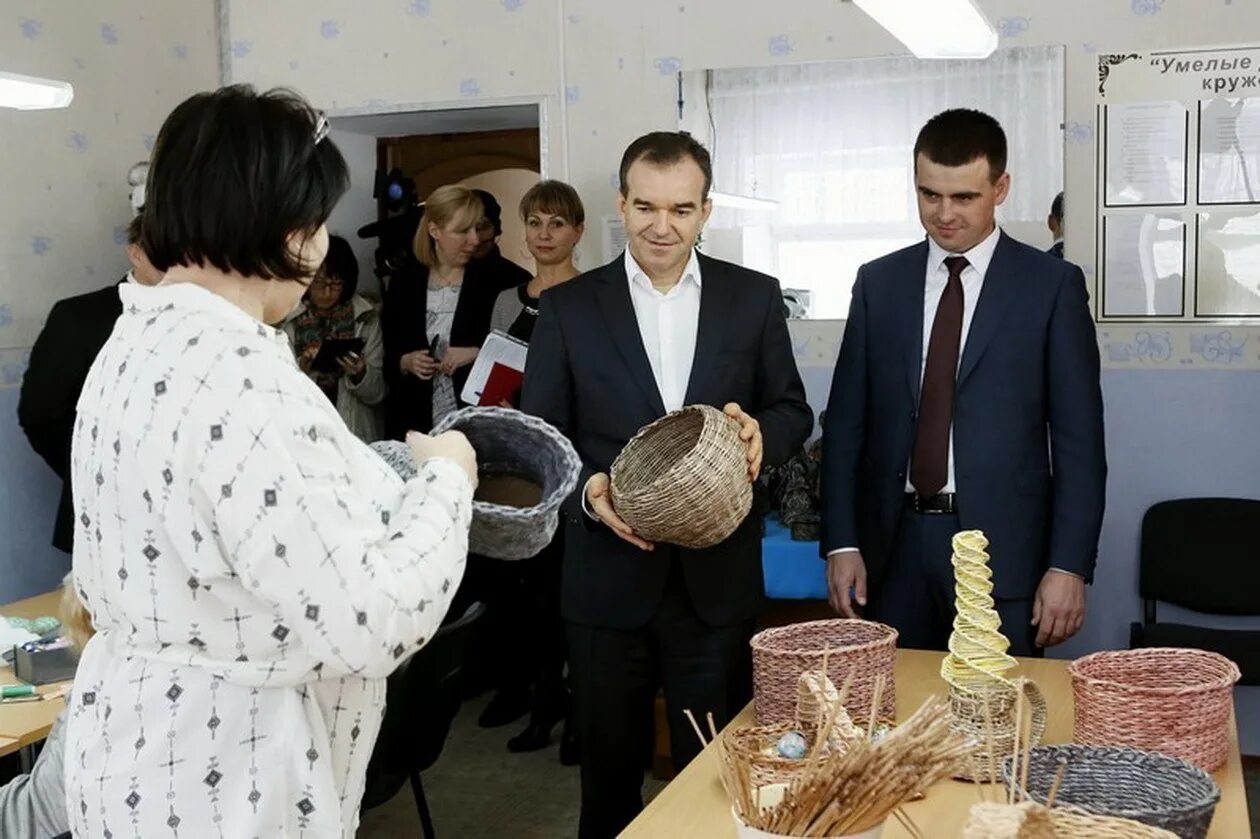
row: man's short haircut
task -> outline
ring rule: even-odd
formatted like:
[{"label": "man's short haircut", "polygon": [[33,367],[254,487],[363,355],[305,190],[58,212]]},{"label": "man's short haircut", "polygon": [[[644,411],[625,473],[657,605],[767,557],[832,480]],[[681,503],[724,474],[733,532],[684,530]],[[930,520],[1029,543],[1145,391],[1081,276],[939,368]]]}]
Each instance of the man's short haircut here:
[{"label": "man's short haircut", "polygon": [[583,204],[576,190],[569,184],[556,180],[542,180],[529,189],[521,199],[519,209],[522,220],[527,220],[532,213],[539,212],[561,218],[574,227],[584,225],[585,215]]},{"label": "man's short haircut", "polygon": [[194,95],[175,108],[158,132],[147,180],[142,244],[154,266],[163,272],[177,265],[210,265],[222,271],[271,280],[303,280],[313,275],[315,266],[303,264],[288,237],[313,234],[327,219],[349,184],[348,168],[339,150],[328,137],[324,117],[293,91],[278,89],[259,94],[250,85],[234,85]]},{"label": "man's short haircut", "polygon": [[978,110],[966,109],[951,109],[938,114],[928,121],[919,134],[914,147],[915,164],[922,153],[927,159],[942,166],[953,167],[965,166],[980,158],[986,159],[990,167],[990,178],[994,183],[1005,173],[1007,162],[1007,138],[1001,126],[993,117]]},{"label": "man's short haircut", "polygon": [[356,292],[359,275],[359,264],[351,246],[346,239],[338,235],[330,235],[329,240],[329,248],[320,272],[328,279],[340,279],[343,285],[338,303],[343,304],[352,298]]},{"label": "man's short haircut", "polygon": [[623,197],[628,196],[628,173],[633,164],[641,160],[657,166],[669,166],[690,158],[698,165],[704,176],[702,199],[707,201],[712,182],[712,162],[708,150],[687,132],[672,132],[658,131],[641,136],[630,144],[623,155],[619,172],[620,191]]},{"label": "man's short haircut", "polygon": [[1064,193],[1060,192],[1053,200],[1051,206],[1050,215],[1059,222],[1062,223],[1064,216]]}]

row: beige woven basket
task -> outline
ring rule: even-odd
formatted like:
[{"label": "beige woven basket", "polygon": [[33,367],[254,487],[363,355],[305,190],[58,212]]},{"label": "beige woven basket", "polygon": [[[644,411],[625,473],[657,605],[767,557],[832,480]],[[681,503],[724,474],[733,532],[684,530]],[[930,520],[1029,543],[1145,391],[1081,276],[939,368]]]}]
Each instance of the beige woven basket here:
[{"label": "beige woven basket", "polygon": [[610,467],[611,493],[614,508],[632,529],[646,540],[696,549],[711,547],[729,538],[748,515],[752,501],[752,485],[748,479],[747,446],[739,439],[739,425],[714,407],[696,404],[671,413],[642,428],[627,444]]},{"label": "beige woven basket", "polygon": [[859,722],[869,717],[877,680],[880,684],[879,718],[895,719],[896,705],[894,671],[897,631],[890,626],[870,621],[851,619],[834,619],[798,623],[764,630],[751,638],[756,715],[759,725],[770,725],[795,720],[798,680],[802,672],[822,669],[825,654],[827,674],[834,684],[841,685],[853,674],[843,707]]},{"label": "beige woven basket", "polygon": [[[1015,750],[1018,722],[1027,719],[1029,727],[1028,745],[1039,745],[1045,730],[1048,710],[1047,702],[1038,686],[1030,680],[1025,679],[1012,683],[995,681],[989,685],[966,688],[956,685],[950,685],[951,724],[954,730],[966,736],[975,743],[975,748],[956,778],[977,782],[985,782],[995,778],[1003,760]],[[1023,699],[1028,707],[1017,714],[1017,705]]]},{"label": "beige woven basket", "polygon": [[1093,839],[1178,839],[1175,833],[1127,819],[1094,815],[1063,807],[1049,809],[1035,802],[1024,802],[1014,805],[991,802],[984,802],[971,806],[969,820],[963,830],[962,839]]},{"label": "beige woven basket", "polygon": [[1075,705],[1074,741],[1083,745],[1125,746],[1184,759],[1210,772],[1224,764],[1229,750],[1229,728],[1234,684],[1242,677],[1236,664],[1219,654],[1196,649],[1174,648],[1144,648],[1132,650],[1098,652],[1074,661],[1068,668],[1073,681]]}]

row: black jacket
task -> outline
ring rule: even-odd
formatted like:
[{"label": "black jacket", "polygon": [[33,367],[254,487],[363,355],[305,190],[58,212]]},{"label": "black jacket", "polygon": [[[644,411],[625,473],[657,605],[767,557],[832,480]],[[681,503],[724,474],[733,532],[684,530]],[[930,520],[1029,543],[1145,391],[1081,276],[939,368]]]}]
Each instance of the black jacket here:
[{"label": "black jacket", "polygon": [[[702,620],[717,627],[755,616],[763,600],[760,523],[751,515],[727,541],[707,550],[689,550],[663,545],[647,554],[621,540],[581,510],[582,489],[592,473],[605,472],[630,438],[642,427],[666,413],[638,329],[623,260],[619,259],[549,291],[542,297],[540,317],[531,340],[521,407],[560,428],[573,442],[584,463],[578,487],[562,507],[568,520],[561,605],[566,619],[583,624],[623,629],[639,628],[651,618],[661,598],[672,561],[679,561],[693,606]],[[734,401],[760,422],[764,440],[764,466],[780,465],[801,448],[814,423],[793,355],[778,283],[773,278],[701,255],[701,301],[694,360],[684,404],[722,405]]]},{"label": "black jacket", "polygon": [[[384,372],[389,389],[385,402],[385,437],[401,440],[409,430],[428,432],[432,426],[432,404],[433,382],[400,372],[399,359],[409,352],[428,348],[431,337],[425,333],[429,268],[412,259],[405,267],[394,275],[384,295],[381,318],[385,351]],[[506,259],[493,255],[470,262],[466,269],[449,341],[451,346],[481,346],[488,333],[492,309],[499,293],[529,278],[528,272]],[[453,378],[457,399],[471,368],[465,365]]]},{"label": "black jacket", "polygon": [[55,522],[52,544],[63,552],[72,553],[74,524],[73,493],[70,478],[71,441],[79,395],[90,367],[111,333],[123,309],[116,284],[102,289],[62,300],[55,304],[31,351],[30,362],[21,388],[18,409],[19,422],[33,448],[63,480],[63,488]]}]

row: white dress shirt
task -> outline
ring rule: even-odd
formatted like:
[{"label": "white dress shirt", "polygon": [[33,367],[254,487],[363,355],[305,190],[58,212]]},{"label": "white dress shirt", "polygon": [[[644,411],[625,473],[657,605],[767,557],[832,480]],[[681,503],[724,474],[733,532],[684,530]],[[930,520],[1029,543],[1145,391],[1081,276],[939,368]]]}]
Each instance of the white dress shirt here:
[{"label": "white dress shirt", "polygon": [[[678,410],[683,406],[694,360],[701,298],[701,270],[694,248],[678,283],[664,293],[656,288],[627,248],[624,261],[632,305],[645,351],[666,412]],[[588,509],[585,488],[580,502],[589,517],[598,518]]]},{"label": "white dress shirt", "polygon": [[632,304],[643,344],[666,411],[674,411],[683,407],[694,358],[701,297],[701,275],[698,259],[693,249],[679,282],[666,292],[658,291],[627,248],[624,259]]}]

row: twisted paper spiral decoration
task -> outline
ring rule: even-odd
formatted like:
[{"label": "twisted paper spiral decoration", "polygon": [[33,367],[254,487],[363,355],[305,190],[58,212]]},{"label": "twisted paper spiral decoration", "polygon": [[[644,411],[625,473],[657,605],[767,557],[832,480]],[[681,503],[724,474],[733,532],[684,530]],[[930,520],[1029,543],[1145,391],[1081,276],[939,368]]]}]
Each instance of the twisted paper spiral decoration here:
[{"label": "twisted paper spiral decoration", "polygon": [[952,539],[956,613],[948,646],[949,653],[942,662],[941,677],[951,685],[966,688],[973,688],[1009,682],[1004,674],[1018,664],[1007,652],[1010,642],[999,630],[1002,622],[994,607],[992,575],[986,550],[988,542],[982,531],[959,532]]}]

